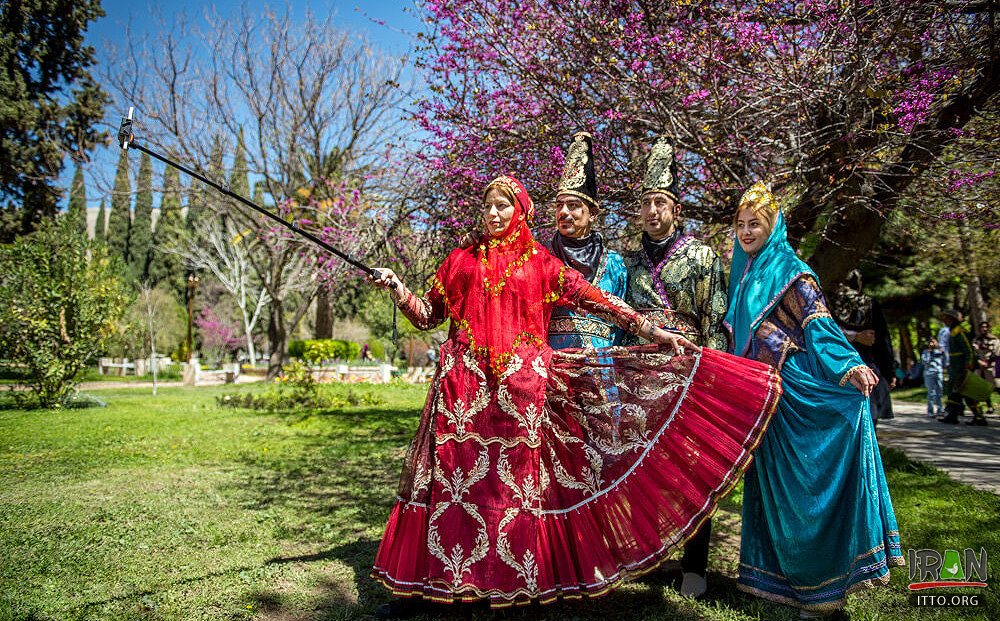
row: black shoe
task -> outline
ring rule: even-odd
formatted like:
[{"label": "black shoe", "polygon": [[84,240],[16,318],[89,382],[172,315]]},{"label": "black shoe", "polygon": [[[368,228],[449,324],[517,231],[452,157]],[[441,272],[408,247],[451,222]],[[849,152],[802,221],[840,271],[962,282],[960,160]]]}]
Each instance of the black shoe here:
[{"label": "black shoe", "polygon": [[940,422],[954,424],[958,424],[959,420],[958,420],[957,416],[949,415],[950,416],[940,417],[937,420]]},{"label": "black shoe", "polygon": [[421,599],[416,597],[412,598],[407,598],[395,599],[378,607],[375,612],[375,617],[380,620],[399,619],[408,619],[427,611],[427,603]]},{"label": "black shoe", "polygon": [[965,423],[966,425],[985,426],[988,424],[985,418],[973,418],[972,420]]}]

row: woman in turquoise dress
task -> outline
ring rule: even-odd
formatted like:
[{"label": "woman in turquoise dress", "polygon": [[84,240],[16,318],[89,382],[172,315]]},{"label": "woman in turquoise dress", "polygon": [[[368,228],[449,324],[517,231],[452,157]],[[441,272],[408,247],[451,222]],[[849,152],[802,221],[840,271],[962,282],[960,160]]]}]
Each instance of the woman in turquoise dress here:
[{"label": "woman in turquoise dress", "polygon": [[777,411],[745,477],[742,536],[738,588],[761,597],[800,608],[802,618],[842,616],[847,593],[889,583],[889,566],[903,565],[898,530],[877,445],[867,398],[878,379],[847,341],[829,313],[815,273],[797,257],[787,240],[785,221],[766,185],[757,183],[742,198],[734,222],[736,236],[729,290],[730,304],[725,322],[733,333],[735,354],[767,363],[780,370],[784,388]]}]

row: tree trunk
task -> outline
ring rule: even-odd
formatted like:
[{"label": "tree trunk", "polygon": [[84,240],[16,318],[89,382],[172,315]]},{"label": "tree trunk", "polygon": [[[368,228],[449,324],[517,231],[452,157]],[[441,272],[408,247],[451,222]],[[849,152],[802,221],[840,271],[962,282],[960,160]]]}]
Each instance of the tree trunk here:
[{"label": "tree trunk", "polygon": [[961,259],[965,263],[966,275],[967,299],[970,311],[969,320],[974,335],[978,335],[978,327],[981,322],[986,321],[987,316],[985,299],[982,294],[981,282],[969,238],[968,225],[964,220],[959,222],[959,233],[960,247],[962,255]]},{"label": "tree trunk", "polygon": [[930,324],[930,318],[929,314],[921,314],[917,316],[917,331],[918,347],[921,351],[925,345],[933,334]]},{"label": "tree trunk", "polygon": [[285,323],[283,300],[273,299],[269,307],[268,337],[271,351],[268,367],[267,378],[271,380],[280,375],[286,354],[287,346],[287,329]]},{"label": "tree trunk", "polygon": [[333,316],[330,292],[323,286],[318,293],[316,299],[315,318],[314,337],[317,339],[331,339],[333,334]]},{"label": "tree trunk", "polygon": [[950,98],[936,116],[914,132],[914,137],[898,155],[894,164],[885,167],[871,180],[849,190],[857,199],[831,217],[821,241],[809,261],[826,289],[834,287],[865,257],[878,241],[885,217],[895,209],[900,198],[912,182],[920,176],[954,139],[954,135],[946,130],[965,127],[976,111],[1000,90],[1000,59],[997,48],[993,48],[989,58],[984,59],[983,72],[967,92]]},{"label": "tree trunk", "polygon": [[809,262],[819,277],[824,290],[830,291],[845,278],[848,272],[857,267],[861,258],[868,255],[878,241],[881,229],[885,221],[882,215],[865,205],[855,203],[843,209],[841,215],[831,219],[823,236]]},{"label": "tree trunk", "polygon": [[900,324],[899,328],[900,344],[900,366],[904,371],[908,371],[912,365],[916,360],[910,329],[910,319],[907,319],[904,323]]},{"label": "tree trunk", "polygon": [[253,326],[245,305],[241,306],[247,350],[248,360],[252,368],[256,365],[256,353],[253,341],[253,334],[252,336]]}]

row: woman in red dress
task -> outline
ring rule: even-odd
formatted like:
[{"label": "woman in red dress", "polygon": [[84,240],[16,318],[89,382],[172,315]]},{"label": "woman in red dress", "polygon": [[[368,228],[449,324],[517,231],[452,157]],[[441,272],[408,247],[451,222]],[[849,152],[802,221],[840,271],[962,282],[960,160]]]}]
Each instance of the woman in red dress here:
[{"label": "woman in red dress", "polygon": [[[440,266],[425,297],[417,297],[388,269],[374,283],[390,289],[398,306],[416,327],[428,329],[452,320],[416,435],[406,456],[398,493],[371,575],[398,596],[446,603],[486,600],[494,607],[606,594],[623,580],[649,571],[694,533],[744,471],[780,395],[780,380],[770,367],[695,346],[681,337],[654,327],[623,302],[594,287],[537,243],[528,229],[535,209],[522,183],[506,175],[490,182],[484,193],[484,241],[476,247],[455,249]],[[641,347],[553,351],[547,344],[547,328],[553,303],[606,318],[626,330],[658,343]],[[380,617],[403,617],[413,612],[415,599],[403,599],[381,608]]]}]

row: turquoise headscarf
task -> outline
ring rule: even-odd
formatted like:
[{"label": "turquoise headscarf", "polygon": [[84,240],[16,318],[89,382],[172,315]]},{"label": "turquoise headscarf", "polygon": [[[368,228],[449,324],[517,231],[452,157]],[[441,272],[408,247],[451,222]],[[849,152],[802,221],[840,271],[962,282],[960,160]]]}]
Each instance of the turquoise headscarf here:
[{"label": "turquoise headscarf", "polygon": [[797,257],[787,239],[787,229],[783,214],[779,211],[772,231],[764,246],[751,258],[743,249],[735,238],[729,284],[729,307],[724,321],[734,335],[734,353],[741,356],[745,355],[754,333],[795,280],[804,275],[816,276],[812,269]]}]

